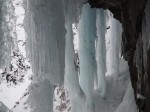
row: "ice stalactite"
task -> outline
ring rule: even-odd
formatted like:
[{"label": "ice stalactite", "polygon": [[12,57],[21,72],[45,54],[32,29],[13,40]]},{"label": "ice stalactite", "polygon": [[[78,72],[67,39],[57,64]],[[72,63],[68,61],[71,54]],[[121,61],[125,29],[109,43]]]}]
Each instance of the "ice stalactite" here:
[{"label": "ice stalactite", "polygon": [[64,73],[65,61],[64,63],[65,55],[65,32],[66,34],[65,25],[65,19],[64,15],[62,2],[59,0],[36,0],[38,1],[32,0],[26,0],[25,3],[26,16],[25,17],[25,28],[28,36],[27,37],[27,49],[29,57],[31,61],[33,72],[37,81],[41,80],[48,79],[51,84],[62,84],[64,79]]},{"label": "ice stalactite", "polygon": [[105,38],[106,22],[106,12],[102,9],[97,9],[97,25],[96,23],[97,27],[97,38],[98,36],[97,41],[96,51],[97,57],[96,56],[97,62],[97,68],[98,86],[99,92],[102,97],[104,97],[106,93],[106,81],[105,77],[106,69],[106,53]]},{"label": "ice stalactite", "polygon": [[81,17],[79,21],[79,50],[80,68],[80,82],[79,80],[80,85],[86,96],[87,111],[90,112],[94,112],[94,105],[92,100],[94,89],[94,78],[96,75],[96,67],[95,52],[95,48],[96,30],[96,9],[91,9],[89,5],[88,4],[83,6]]},{"label": "ice stalactite", "polygon": [[65,86],[69,92],[71,103],[71,112],[82,112],[80,111],[84,112],[84,108],[85,96],[83,92],[80,87],[79,82],[78,72],[76,66],[75,68],[74,57],[75,55],[73,41],[73,37],[72,24],[69,19],[68,21],[67,19],[66,24],[66,28],[67,32],[66,36],[66,40],[65,57]]}]

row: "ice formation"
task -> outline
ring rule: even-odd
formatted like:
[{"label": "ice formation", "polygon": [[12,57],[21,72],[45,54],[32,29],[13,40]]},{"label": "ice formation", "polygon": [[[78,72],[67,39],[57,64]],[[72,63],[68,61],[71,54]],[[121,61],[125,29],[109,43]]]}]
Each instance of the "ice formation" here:
[{"label": "ice formation", "polygon": [[66,24],[67,33],[66,36],[66,41],[65,58],[65,86],[69,92],[70,97],[71,101],[71,107],[72,112],[82,112],[80,111],[84,112],[84,109],[85,95],[82,90],[79,84],[79,80],[77,68],[75,67],[74,60],[74,54],[75,56],[73,41],[73,36],[72,25],[69,19]]},{"label": "ice formation", "polygon": [[102,10],[104,9],[100,9],[98,10],[97,8],[97,43],[96,48],[97,56],[96,60],[97,58],[97,70],[98,86],[99,92],[102,97],[104,97],[106,93],[106,81],[105,77],[106,69],[106,49],[105,40],[106,24],[106,11]]},{"label": "ice formation", "polygon": [[92,112],[94,107],[92,99],[94,90],[94,78],[96,75],[96,67],[95,52],[95,48],[96,30],[96,9],[91,9],[89,5],[84,5],[86,6],[83,6],[81,17],[79,21],[79,50],[80,68],[80,82],[79,80],[80,85],[86,96],[87,111]]},{"label": "ice formation", "polygon": [[[71,104],[71,112],[97,112],[101,111],[106,112],[137,112],[137,108],[134,99],[134,95],[129,76],[129,72],[127,62],[124,61],[121,56],[121,39],[122,27],[118,20],[113,18],[113,14],[107,10],[91,8],[87,1],[83,0],[24,0],[25,16],[24,27],[25,25],[27,43],[26,48],[32,67],[33,73],[33,82],[29,88],[30,95],[29,96],[29,101],[33,112],[53,112],[54,86],[54,85],[59,84],[64,86],[68,90]],[[13,46],[13,42],[12,38],[15,37],[15,20],[12,3],[12,0],[0,0],[0,50],[0,68],[9,70],[9,66],[11,54],[11,50]],[[150,27],[149,20],[149,1],[145,7],[142,23],[142,31],[137,42],[134,60],[138,69],[138,78],[144,81],[148,77],[149,69],[148,70],[149,64],[149,31]],[[79,69],[76,68],[73,40],[74,36],[72,26],[74,24],[78,24],[79,28],[77,29],[79,36]],[[144,77],[141,75],[144,70]],[[138,82],[140,87],[141,82]]]},{"label": "ice formation", "polygon": [[27,40],[27,48],[28,54],[30,58],[33,72],[35,76],[36,81],[47,79],[52,84],[58,84],[56,83],[62,84],[64,79],[64,72],[65,60],[64,62],[65,54],[65,32],[66,34],[65,25],[65,19],[63,11],[63,6],[61,1],[59,0],[26,0],[27,4],[25,6],[26,11],[25,22],[25,28],[28,35]]},{"label": "ice formation", "polygon": [[121,40],[121,34],[122,30],[121,25],[118,21],[111,16],[109,16],[110,19],[108,20],[107,29],[108,27],[107,32],[106,39],[109,40],[106,45],[107,45],[108,48],[109,46],[109,51],[107,57],[107,68],[110,68],[107,70],[107,74],[112,74],[116,75],[113,77],[117,77],[115,76],[119,75],[119,54],[120,56],[119,52],[120,53],[121,42],[120,38]]},{"label": "ice formation", "polygon": [[29,96],[30,99],[29,100],[30,102],[29,103],[32,108],[31,112],[43,112],[41,111],[48,112],[52,112],[53,110],[53,96],[54,86],[49,84],[49,81],[45,80],[45,81],[37,83],[34,83],[30,85],[29,92],[30,93]]}]

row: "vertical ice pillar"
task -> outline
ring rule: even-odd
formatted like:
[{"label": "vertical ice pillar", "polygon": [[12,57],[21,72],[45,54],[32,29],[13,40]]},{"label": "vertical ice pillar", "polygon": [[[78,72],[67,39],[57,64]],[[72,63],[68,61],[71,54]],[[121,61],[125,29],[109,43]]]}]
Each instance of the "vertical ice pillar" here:
[{"label": "vertical ice pillar", "polygon": [[67,32],[66,36],[66,40],[65,57],[65,86],[69,92],[70,99],[71,101],[71,112],[82,112],[80,111],[84,112],[84,101],[85,97],[82,90],[81,89],[79,83],[78,72],[76,68],[75,69],[74,57],[75,55],[73,43],[73,37],[72,24],[69,19],[68,21],[67,19],[66,24],[66,28]]},{"label": "vertical ice pillar", "polygon": [[27,33],[27,46],[26,44],[27,53],[29,57],[34,75],[33,76],[34,81],[30,88],[30,92],[29,101],[33,110],[33,112],[52,112],[53,110],[53,95],[54,91],[53,84],[63,84],[64,79],[65,57],[65,32],[66,34],[65,25],[65,19],[63,9],[62,1],[60,0],[24,0],[25,16],[24,25],[25,23],[25,29]]},{"label": "vertical ice pillar", "polygon": [[80,85],[82,89],[86,96],[87,100],[87,111],[90,112],[94,112],[93,105],[92,96],[93,98],[94,84],[94,77],[96,74],[96,68],[95,51],[95,47],[96,29],[96,11],[95,9],[91,9],[89,5],[87,4],[88,5],[84,5],[82,10],[81,17],[79,21],[79,50],[80,68]]},{"label": "vertical ice pillar", "polygon": [[98,88],[101,96],[104,97],[106,92],[106,83],[105,79],[106,65],[106,53],[105,38],[106,23],[105,18],[106,20],[105,15],[106,17],[105,13],[107,13],[102,9],[97,9],[97,23],[96,21],[97,25],[97,38],[98,36],[97,41],[96,51],[97,57],[96,56],[97,62],[97,67],[98,83]]},{"label": "vertical ice pillar", "polygon": [[58,84],[58,83],[62,84],[63,82],[64,71],[65,63],[65,32],[66,34],[65,25],[65,19],[63,9],[62,1],[60,0],[29,0],[25,1],[27,5],[25,7],[26,11],[25,22],[25,29],[27,33],[28,37],[27,38],[27,49],[31,63],[33,70],[34,73],[38,81],[39,80],[47,79],[49,80],[51,84]]},{"label": "vertical ice pillar", "polygon": [[65,69],[65,82],[67,87],[69,91],[70,92],[74,94],[75,92],[75,95],[78,91],[79,93],[79,87],[80,89],[79,82],[78,73],[76,67],[75,69],[74,57],[75,55],[73,43],[73,38],[72,25],[69,20],[68,22],[67,20],[66,26],[67,32],[66,37],[66,41],[65,56],[65,66],[66,64]]}]

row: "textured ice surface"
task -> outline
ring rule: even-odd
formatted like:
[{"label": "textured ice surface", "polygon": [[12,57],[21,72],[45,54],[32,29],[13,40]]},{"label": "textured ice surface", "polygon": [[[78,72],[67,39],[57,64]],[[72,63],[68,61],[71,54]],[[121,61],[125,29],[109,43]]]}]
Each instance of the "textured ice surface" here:
[{"label": "textured ice surface", "polygon": [[81,87],[85,94],[87,99],[86,103],[87,107],[87,112],[92,112],[94,111],[94,107],[92,99],[93,95],[94,87],[94,78],[96,75],[96,67],[95,52],[95,48],[96,30],[96,9],[91,9],[89,5],[88,4],[83,6],[82,11],[81,17],[79,21],[79,50],[80,68],[80,80],[79,82]]},{"label": "textured ice surface", "polygon": [[88,96],[92,93],[94,85],[94,75],[96,75],[96,69],[95,52],[95,48],[96,30],[96,10],[94,9],[90,9],[90,7],[89,5],[85,5],[83,8],[81,17],[79,23],[79,50],[80,68],[80,83],[81,87],[87,96]]},{"label": "textured ice surface", "polygon": [[96,56],[97,64],[97,72],[98,84],[99,94],[103,97],[105,96],[106,90],[106,83],[105,79],[106,67],[106,51],[105,40],[106,20],[106,13],[103,9],[99,9],[98,11],[97,9],[97,25],[96,23],[97,27],[97,41],[96,50],[97,58]]},{"label": "textured ice surface", "polygon": [[63,83],[64,72],[65,62],[64,63],[65,57],[65,32],[66,34],[65,25],[65,21],[62,2],[59,0],[27,0],[26,9],[25,24],[25,28],[28,36],[27,37],[27,48],[28,54],[30,58],[33,71],[36,77],[36,81],[40,80],[47,79],[49,80],[51,84]]},{"label": "textured ice surface", "polygon": [[107,74],[114,74],[114,77],[118,75],[119,75],[119,58],[120,52],[121,40],[121,36],[122,28],[120,23],[110,15],[109,16],[109,17],[107,25],[107,32],[106,37],[107,45],[106,43],[107,51],[107,68],[110,68],[108,69],[107,70]]},{"label": "textured ice surface", "polygon": [[[25,5],[26,13],[25,22],[25,26],[27,34],[27,49],[33,70],[34,75],[34,79],[33,83],[30,88],[30,95],[29,99],[34,112],[43,112],[52,111],[53,88],[51,84],[63,84],[64,78],[63,79],[65,69],[65,87],[68,89],[72,107],[71,110],[73,112],[115,112],[120,103],[121,103],[125,93],[129,76],[127,63],[123,60],[121,58],[120,54],[121,36],[122,29],[120,23],[116,20],[115,20],[110,12],[101,10],[91,9],[89,5],[87,4],[82,7],[81,16],[80,13],[81,2],[73,0],[69,1],[51,0],[27,0]],[[79,55],[80,69],[78,73],[74,62],[75,56],[74,52],[72,24],[79,21]],[[108,75],[105,76],[106,71]]]},{"label": "textured ice surface", "polygon": [[52,112],[53,110],[53,102],[54,86],[48,83],[50,82],[46,80],[45,81],[37,83],[34,83],[30,85],[29,92],[29,98],[28,98],[30,105],[32,108],[31,112]]}]

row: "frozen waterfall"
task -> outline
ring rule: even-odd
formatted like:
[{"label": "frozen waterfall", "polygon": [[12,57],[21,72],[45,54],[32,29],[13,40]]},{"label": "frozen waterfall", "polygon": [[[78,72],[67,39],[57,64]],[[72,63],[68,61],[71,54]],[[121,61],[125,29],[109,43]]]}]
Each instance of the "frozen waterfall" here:
[{"label": "frozen waterfall", "polygon": [[[132,108],[129,104],[122,107],[123,102],[128,101],[128,97],[133,94],[132,87],[128,86],[129,78],[129,74],[127,62],[124,61],[121,56],[121,37],[122,29],[121,24],[117,20],[113,18],[113,14],[108,11],[101,9],[93,9],[83,0],[24,0],[25,15],[25,19],[24,23],[26,32],[27,43],[26,47],[29,58],[31,62],[33,73],[33,82],[29,88],[29,101],[33,112],[53,112],[53,107],[54,85],[59,84],[64,86],[68,90],[70,99],[71,107],[71,112],[118,112],[118,110],[122,109],[127,107]],[[73,23],[78,25],[77,29],[79,41],[79,69],[76,69],[74,44],[73,43],[74,35],[72,27]],[[133,98],[132,102],[135,103]]]}]

